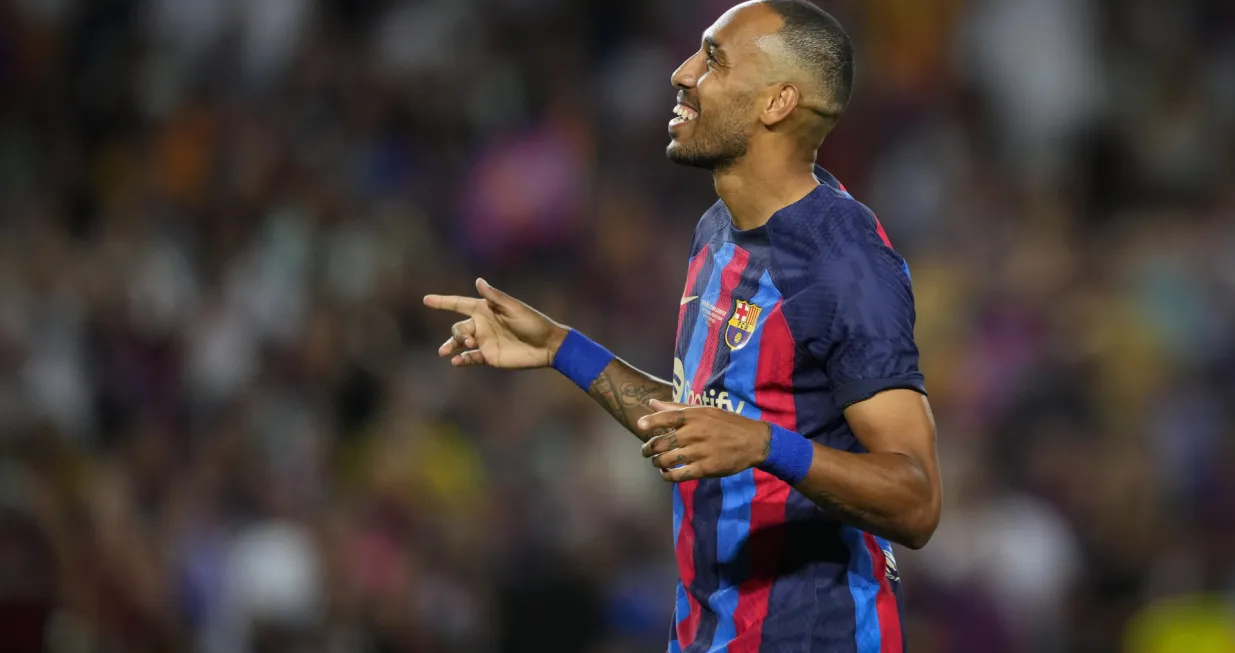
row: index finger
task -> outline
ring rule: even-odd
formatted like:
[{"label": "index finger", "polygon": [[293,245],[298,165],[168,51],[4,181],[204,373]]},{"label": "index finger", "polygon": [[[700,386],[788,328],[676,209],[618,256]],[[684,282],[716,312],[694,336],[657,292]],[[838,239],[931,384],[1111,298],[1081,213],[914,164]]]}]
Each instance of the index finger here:
[{"label": "index finger", "polygon": [[431,294],[425,296],[423,300],[424,304],[430,308],[440,310],[451,311],[470,316],[473,315],[477,307],[483,300],[458,296],[447,296]]}]

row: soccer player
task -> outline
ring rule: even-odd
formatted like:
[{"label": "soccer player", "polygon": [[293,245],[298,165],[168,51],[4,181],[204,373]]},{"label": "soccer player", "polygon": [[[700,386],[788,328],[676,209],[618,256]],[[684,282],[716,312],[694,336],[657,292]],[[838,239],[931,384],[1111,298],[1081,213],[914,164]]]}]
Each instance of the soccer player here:
[{"label": "soccer player", "polygon": [[554,367],[583,389],[644,442],[642,452],[673,486],[674,545],[680,574],[669,652],[862,653],[903,651],[899,576],[889,541],[915,549],[925,545],[939,521],[941,496],[933,423],[913,335],[915,317],[909,272],[872,213],[815,163],[816,151],[847,105],[853,78],[852,46],[838,21],[806,0],[764,0],[737,5],[705,31],[701,46],[671,77],[678,92],[667,155],[673,161],[710,170],[720,199],[704,214],[695,231],[680,307],[672,383],[630,367],[595,342],[477,279],[478,298],[428,295],[426,305],[465,314],[439,352],[457,366],[486,365],[504,368]]}]

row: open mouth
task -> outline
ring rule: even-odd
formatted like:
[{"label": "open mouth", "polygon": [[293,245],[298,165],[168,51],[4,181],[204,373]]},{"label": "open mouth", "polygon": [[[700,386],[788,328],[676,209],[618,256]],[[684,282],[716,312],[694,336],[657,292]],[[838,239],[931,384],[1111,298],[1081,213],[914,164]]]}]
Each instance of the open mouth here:
[{"label": "open mouth", "polygon": [[675,116],[669,123],[670,127],[680,125],[695,120],[699,114],[697,110],[679,103],[673,109]]}]

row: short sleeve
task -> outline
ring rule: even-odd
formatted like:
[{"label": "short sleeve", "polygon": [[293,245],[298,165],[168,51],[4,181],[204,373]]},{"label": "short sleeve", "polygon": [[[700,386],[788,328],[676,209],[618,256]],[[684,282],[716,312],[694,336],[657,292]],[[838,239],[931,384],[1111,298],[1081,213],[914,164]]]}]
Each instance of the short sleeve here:
[{"label": "short sleeve", "polygon": [[915,310],[908,271],[904,260],[888,247],[853,243],[811,265],[811,284],[803,292],[801,308],[797,312],[805,337],[803,343],[810,356],[821,365],[832,386],[836,407],[841,410],[885,390],[903,388],[926,394],[924,378],[918,367],[918,351],[914,338]]}]

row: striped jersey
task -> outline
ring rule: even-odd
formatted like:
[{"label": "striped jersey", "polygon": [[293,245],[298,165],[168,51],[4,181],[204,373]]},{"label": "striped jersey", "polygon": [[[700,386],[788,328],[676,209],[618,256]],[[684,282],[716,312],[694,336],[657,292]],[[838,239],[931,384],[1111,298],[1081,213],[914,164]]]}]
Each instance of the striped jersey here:
[{"label": "striped jersey", "polygon": [[[815,171],[822,183],[803,199],[777,212],[763,227],[737,230],[720,200],[704,214],[696,228],[679,315],[673,379],[675,402],[717,407],[785,427],[826,446],[850,452],[865,452],[843,417],[842,409],[886,389],[907,388],[926,393],[913,334],[915,316],[908,266],[892,247],[876,217],[821,167]],[[721,651],[732,653],[902,653],[904,646],[900,606],[900,579],[889,542],[841,523],[784,482],[760,470],[748,469],[734,476],[678,483],[673,492],[673,535],[679,578],[669,646],[670,653]]]}]

